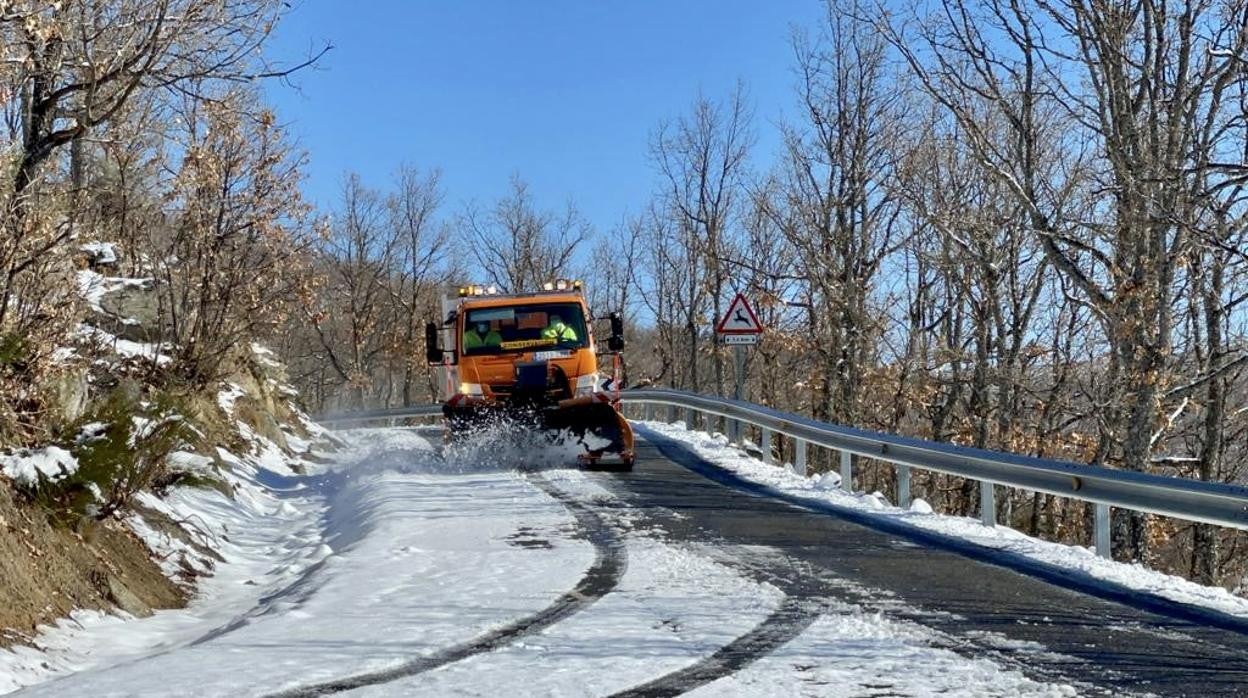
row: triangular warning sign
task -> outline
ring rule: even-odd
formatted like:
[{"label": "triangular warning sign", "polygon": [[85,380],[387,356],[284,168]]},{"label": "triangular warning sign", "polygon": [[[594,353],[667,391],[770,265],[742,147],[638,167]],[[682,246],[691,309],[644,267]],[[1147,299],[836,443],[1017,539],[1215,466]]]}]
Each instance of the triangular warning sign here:
[{"label": "triangular warning sign", "polygon": [[757,334],[763,332],[763,327],[743,294],[738,293],[729,306],[725,314],[716,327],[716,332],[722,334]]}]

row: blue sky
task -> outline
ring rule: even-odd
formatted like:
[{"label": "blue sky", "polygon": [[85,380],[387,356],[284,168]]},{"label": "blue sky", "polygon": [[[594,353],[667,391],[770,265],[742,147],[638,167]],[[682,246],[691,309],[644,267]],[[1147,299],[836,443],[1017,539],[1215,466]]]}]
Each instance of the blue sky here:
[{"label": "blue sky", "polygon": [[327,41],[335,46],[315,70],[304,71],[295,80],[298,90],[271,82],[267,94],[312,160],[305,192],[314,204],[332,204],[345,170],[356,170],[371,186],[384,187],[399,164],[443,169],[448,214],[472,199],[485,204],[505,191],[513,171],[527,180],[542,207],[559,207],[570,197],[597,228],[605,230],[644,205],[657,180],[648,157],[648,138],[660,120],[685,113],[698,91],[715,98],[729,94],[739,78],[745,82],[755,108],[760,160],[767,161],[779,142],[773,125],[792,104],[792,58],[788,40],[791,25],[817,27],[823,12],[821,0],[481,0],[475,1],[301,0],[278,30],[269,52],[272,58],[293,62]]}]

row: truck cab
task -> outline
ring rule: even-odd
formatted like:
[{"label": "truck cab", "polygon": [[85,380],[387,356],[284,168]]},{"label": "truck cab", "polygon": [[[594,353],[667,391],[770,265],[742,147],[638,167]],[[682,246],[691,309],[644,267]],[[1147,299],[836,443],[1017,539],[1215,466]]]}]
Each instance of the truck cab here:
[{"label": "truck cab", "polygon": [[[428,359],[441,373],[443,410],[453,433],[502,419],[535,423],[542,429],[571,429],[580,438],[589,433],[611,442],[608,448],[586,446],[591,458],[598,451],[625,452],[631,465],[632,432],[619,413],[609,388],[618,385],[618,353],[623,345],[621,322],[616,314],[611,317],[611,333],[604,347],[600,347],[594,334],[593,319],[580,282],[562,280],[546,284],[541,291],[518,294],[501,294],[489,286],[461,286],[457,297],[444,304],[445,321],[426,326]],[[613,357],[611,375],[604,376],[598,361],[600,354]]]}]

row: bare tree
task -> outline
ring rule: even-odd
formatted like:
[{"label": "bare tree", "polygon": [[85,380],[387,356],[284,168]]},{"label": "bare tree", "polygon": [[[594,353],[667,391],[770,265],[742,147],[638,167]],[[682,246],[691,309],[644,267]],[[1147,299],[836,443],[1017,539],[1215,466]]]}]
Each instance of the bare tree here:
[{"label": "bare tree", "polygon": [[700,349],[711,319],[707,317],[710,298],[702,249],[696,239],[696,233],[683,217],[671,215],[664,199],[653,202],[644,219],[644,246],[648,253],[643,262],[648,277],[639,281],[639,293],[644,307],[655,317],[662,368],[652,378],[657,381],[666,378],[672,386],[698,391],[702,388],[699,366],[704,357]]},{"label": "bare tree", "polygon": [[379,193],[364,186],[358,175],[349,174],[344,177],[341,200],[329,226],[329,234],[323,245],[320,262],[326,273],[325,286],[308,311],[327,364],[347,390],[346,407],[364,407],[393,346],[394,331],[402,331],[403,323],[398,322],[391,283],[400,251],[400,239],[387,225],[384,203]]},{"label": "bare tree", "polygon": [[438,311],[438,295],[443,285],[449,280],[450,234],[446,223],[435,218],[443,200],[440,172],[436,170],[423,174],[411,167],[402,167],[397,176],[396,189],[387,202],[390,226],[398,238],[399,270],[399,286],[396,290],[403,323],[402,342],[397,348],[402,366],[402,401],[405,406],[413,404],[417,373],[424,373],[423,336],[421,329],[425,318],[433,317]]},{"label": "bare tree", "polygon": [[310,248],[301,219],[305,212],[298,188],[303,157],[289,149],[271,111],[261,108],[253,94],[235,89],[208,103],[191,102],[181,114],[187,133],[181,145],[182,161],[173,185],[174,208],[167,234],[154,229],[141,249],[151,256],[164,328],[156,338],[171,343],[178,375],[194,387],[205,387],[223,377],[223,366],[236,345],[262,336],[282,320],[289,306],[296,300],[304,277],[301,264]]},{"label": "bare tree", "polygon": [[[241,0],[225,3],[208,0],[116,0],[112,2],[25,0],[0,5],[0,63],[8,67],[0,94],[16,96],[16,103],[6,104],[6,123],[19,146],[14,174],[4,190],[5,232],[0,247],[0,327],[9,322],[15,294],[37,297],[39,292],[21,293],[34,269],[75,234],[72,216],[53,223],[31,219],[36,185],[46,174],[44,168],[63,147],[74,142],[71,183],[81,185],[83,140],[89,132],[109,123],[141,92],[195,93],[211,81],[244,81],[289,72],[263,63],[258,48],[272,30],[285,5],[277,0]],[[16,319],[21,326],[35,321],[33,315]]]},{"label": "bare tree", "polygon": [[[1175,288],[1191,235],[1182,222],[1194,176],[1217,170],[1206,153],[1194,147],[1203,124],[1221,121],[1227,86],[1244,80],[1240,61],[1248,36],[1223,17],[1243,15],[1241,4],[1196,3],[1176,9],[1154,3],[1018,2],[983,0],[973,3],[944,2],[937,13],[907,28],[899,23],[877,22],[932,97],[945,107],[967,135],[980,163],[1004,184],[1023,207],[1051,265],[1070,281],[1100,321],[1108,347],[1109,394],[1099,397],[1103,429],[1095,461],[1115,460],[1131,470],[1146,470],[1165,427],[1165,386],[1171,379]],[[1150,534],[1144,514],[1120,513],[1114,530],[1122,556],[1139,561],[1146,556]],[[1060,144],[1068,154],[1060,169],[1045,168],[1046,144]],[[984,124],[1007,123],[1012,136],[1001,140],[986,132]],[[1070,116],[1054,124],[1043,117],[1057,110]],[[983,103],[1000,118],[984,119]],[[1242,168],[1230,168],[1227,178],[1242,177]],[[1059,124],[1065,132],[1055,136],[1047,132]]]},{"label": "bare tree", "polygon": [[810,306],[802,297],[804,287],[797,272],[802,263],[785,237],[786,224],[776,221],[774,199],[783,195],[776,179],[769,177],[760,182],[750,199],[750,205],[742,218],[743,248],[750,251],[749,257],[737,260],[736,268],[741,290],[749,293],[760,323],[766,330],[755,349],[750,353],[747,365],[758,379],[753,398],[764,404],[802,412],[809,411],[809,403],[801,397],[807,393],[799,389],[806,381],[811,362],[806,359],[805,350],[813,332],[808,316],[793,311],[795,307]]},{"label": "bare tree", "polygon": [[469,276],[484,276],[479,280],[493,282],[504,290],[514,292],[539,289],[542,283],[554,278],[566,277],[574,267],[574,255],[579,246],[591,237],[592,229],[570,202],[561,213],[537,209],[526,183],[516,174],[511,180],[509,194],[499,199],[489,212],[483,212],[472,205],[468,206],[459,221],[469,243],[469,252],[478,265]]},{"label": "bare tree", "polygon": [[[722,103],[700,96],[694,101],[690,114],[670,123],[662,123],[652,138],[651,155],[665,183],[666,208],[679,218],[678,227],[689,232],[688,239],[699,247],[699,256],[706,269],[712,316],[717,318],[721,316],[728,277],[728,266],[733,250],[731,223],[742,187],[748,153],[753,144],[750,112],[744,85],[739,83],[735,91]],[[722,396],[724,389],[724,370],[722,357],[717,346],[713,356],[715,391]],[[696,355],[696,341],[690,350]]]},{"label": "bare tree", "polygon": [[822,359],[817,369],[819,396],[813,400],[815,417],[850,424],[859,421],[864,377],[876,340],[870,309],[873,286],[881,265],[896,245],[898,209],[891,181],[904,127],[901,103],[887,67],[887,45],[877,32],[842,9],[839,2],[829,2],[826,28],[816,39],[799,32],[792,40],[797,65],[799,102],[804,121],[786,127],[782,207],[786,210],[777,216],[799,264],[814,340],[809,348]]},{"label": "bare tree", "polygon": [[611,312],[620,312],[630,327],[636,318],[634,297],[640,272],[639,265],[645,230],[645,222],[643,217],[628,217],[596,241],[592,249],[589,265],[580,276],[586,280],[591,307],[602,317]]}]

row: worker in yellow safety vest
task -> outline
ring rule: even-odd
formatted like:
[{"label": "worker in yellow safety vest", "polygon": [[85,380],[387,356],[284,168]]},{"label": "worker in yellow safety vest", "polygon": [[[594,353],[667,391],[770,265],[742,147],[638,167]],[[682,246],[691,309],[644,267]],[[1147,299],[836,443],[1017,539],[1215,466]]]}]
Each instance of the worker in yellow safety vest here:
[{"label": "worker in yellow safety vest", "polygon": [[578,338],[574,329],[568,325],[564,323],[559,315],[552,314],[549,319],[549,324],[541,333],[542,338],[554,339],[558,342],[575,342]]},{"label": "worker in yellow safety vest", "polygon": [[502,339],[501,336],[496,330],[491,329],[489,322],[477,322],[474,327],[465,332],[463,339],[463,350],[468,351],[474,349],[485,347],[500,347]]}]

